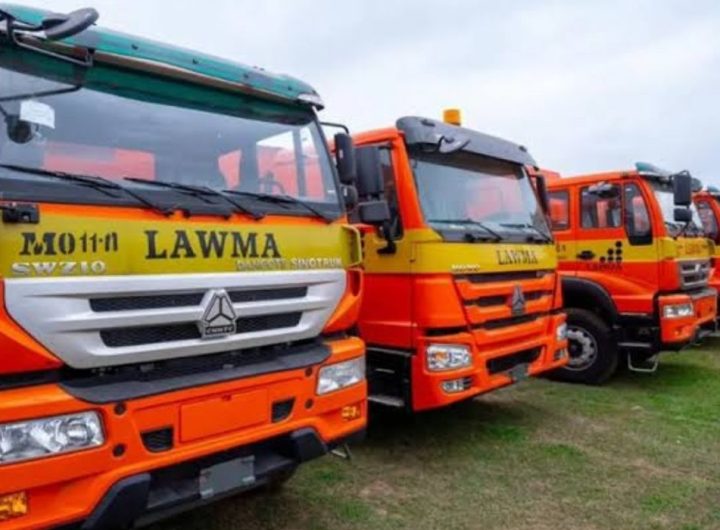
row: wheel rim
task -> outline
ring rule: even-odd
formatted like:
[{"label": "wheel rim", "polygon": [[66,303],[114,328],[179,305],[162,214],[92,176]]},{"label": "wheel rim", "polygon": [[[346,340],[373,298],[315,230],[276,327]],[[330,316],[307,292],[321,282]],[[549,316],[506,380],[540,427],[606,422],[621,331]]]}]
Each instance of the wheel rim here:
[{"label": "wheel rim", "polygon": [[586,369],[596,361],[599,352],[596,340],[588,331],[580,327],[579,326],[568,326],[568,340],[569,360],[566,369],[573,371],[581,371]]}]

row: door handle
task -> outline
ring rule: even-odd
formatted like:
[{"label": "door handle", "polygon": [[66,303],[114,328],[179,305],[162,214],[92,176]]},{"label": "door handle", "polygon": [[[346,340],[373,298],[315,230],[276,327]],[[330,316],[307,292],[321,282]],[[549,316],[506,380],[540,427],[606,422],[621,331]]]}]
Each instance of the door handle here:
[{"label": "door handle", "polygon": [[596,255],[593,251],[589,250],[585,250],[577,254],[577,258],[583,260],[590,260],[594,259]]}]

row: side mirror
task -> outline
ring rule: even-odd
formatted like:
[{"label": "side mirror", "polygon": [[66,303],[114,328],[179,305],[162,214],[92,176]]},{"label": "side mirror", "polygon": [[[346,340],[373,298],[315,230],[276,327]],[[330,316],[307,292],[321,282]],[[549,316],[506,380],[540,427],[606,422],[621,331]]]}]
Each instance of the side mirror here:
[{"label": "side mirror", "polygon": [[345,185],[351,185],[355,183],[357,174],[356,160],[354,143],[350,135],[343,133],[337,133],[334,138],[336,157],[336,164],[339,176],[340,182]]},{"label": "side mirror", "polygon": [[689,208],[684,207],[674,208],[674,221],[680,223],[686,224],[692,221],[693,217],[692,218],[692,213]]},{"label": "side mirror", "polygon": [[41,24],[46,36],[50,40],[60,40],[80,33],[94,24],[100,16],[94,8],[83,8],[67,14],[51,14],[46,16],[43,20]]},{"label": "side mirror", "polygon": [[543,211],[546,215],[550,215],[549,199],[546,178],[542,175],[537,175],[535,178],[535,184],[539,202]]},{"label": "side mirror", "polygon": [[693,187],[692,178],[689,173],[679,173],[674,175],[672,180],[673,182],[674,203],[676,206],[689,207],[692,203],[692,189]]},{"label": "side mirror", "polygon": [[389,221],[391,216],[388,204],[386,200],[365,201],[358,205],[358,216],[361,222],[370,225],[381,225]]},{"label": "side mirror", "polygon": [[384,184],[382,172],[382,167],[379,148],[375,147],[363,147],[357,149],[356,153],[357,169],[357,186],[360,197],[364,199],[371,198],[378,198],[382,196],[384,192]]}]

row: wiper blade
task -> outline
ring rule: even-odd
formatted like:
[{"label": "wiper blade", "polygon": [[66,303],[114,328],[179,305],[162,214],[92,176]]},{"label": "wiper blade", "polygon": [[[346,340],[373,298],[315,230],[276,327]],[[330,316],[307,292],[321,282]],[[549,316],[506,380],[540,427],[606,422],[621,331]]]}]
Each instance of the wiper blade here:
[{"label": "wiper blade", "polygon": [[301,207],[315,216],[320,218],[327,223],[333,222],[334,218],[328,215],[302,200],[288,195],[276,195],[250,192],[228,189],[226,189],[222,192],[234,195],[252,198],[271,203],[283,203],[296,205]]},{"label": "wiper blade", "polygon": [[11,164],[0,163],[0,167],[8,170],[63,180],[76,183],[80,185],[89,186],[109,196],[116,198],[116,194],[108,193],[108,190],[113,190],[120,191],[133,198],[140,203],[164,216],[168,216],[172,214],[175,209],[161,206],[138,193],[114,181],[99,176],[70,173]]},{"label": "wiper blade", "polygon": [[542,242],[552,242],[552,237],[548,234],[541,230],[537,227],[531,224],[525,223],[500,223],[500,226],[511,228],[524,229],[528,229],[533,230],[537,236],[539,236]]},{"label": "wiper blade", "polygon": [[226,195],[226,192],[217,190],[206,186],[200,186],[169,182],[149,180],[138,178],[128,177],[124,180],[145,184],[152,186],[167,188],[188,193],[205,201],[204,197],[209,196],[213,196],[218,197],[230,204],[237,210],[250,216],[255,220],[261,219],[266,215],[256,211]]},{"label": "wiper blade", "polygon": [[[504,238],[498,233],[480,221],[471,219],[428,219],[428,223],[433,223],[454,224],[467,226],[471,225],[476,226],[482,229],[491,236],[490,240],[496,242],[502,241]],[[483,239],[474,234],[470,232],[466,233],[466,237],[474,241],[474,240]]]}]

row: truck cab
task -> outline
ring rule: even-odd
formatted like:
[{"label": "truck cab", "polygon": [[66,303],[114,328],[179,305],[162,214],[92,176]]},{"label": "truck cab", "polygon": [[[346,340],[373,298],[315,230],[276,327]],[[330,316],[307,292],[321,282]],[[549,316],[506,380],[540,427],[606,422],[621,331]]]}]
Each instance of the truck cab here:
[{"label": "truck cab", "polygon": [[627,362],[630,369],[651,370],[657,369],[657,353],[666,350],[679,350],[696,342],[704,333],[704,327],[716,318],[716,291],[709,287],[713,243],[703,235],[697,210],[692,204],[692,179],[687,172],[671,173],[648,164],[638,163],[635,169],[564,178],[549,178],[548,183],[552,228],[557,241],[564,298],[568,314],[568,334],[570,342],[570,363],[557,373],[563,379],[594,384],[602,383],[614,374],[620,362]]},{"label": "truck cab", "polygon": [[[714,252],[712,260],[712,273],[709,282],[710,286],[716,289],[720,294],[720,190],[713,188],[708,188],[707,190],[697,192],[694,196],[694,201],[697,209],[706,235],[714,244]],[[720,317],[717,322],[720,326]]]},{"label": "truck cab", "polygon": [[359,323],[361,335],[368,345],[368,376],[371,401],[418,411],[446,406],[560,367],[567,362],[567,346],[555,248],[544,211],[523,165],[535,163],[523,147],[455,124],[417,117],[400,118],[394,127],[354,134],[358,160],[358,190],[365,203],[353,213],[363,231],[365,288]]},{"label": "truck cab", "polygon": [[65,15],[0,3],[0,299],[0,528],[130,528],[245,490],[283,482],[301,464],[362,435],[367,420],[364,344],[353,332],[359,310],[362,284],[360,233],[347,223],[342,194],[355,171],[339,171],[333,164],[316,113],[323,103],[313,88],[298,79],[92,25],[99,14],[89,8]]}]

